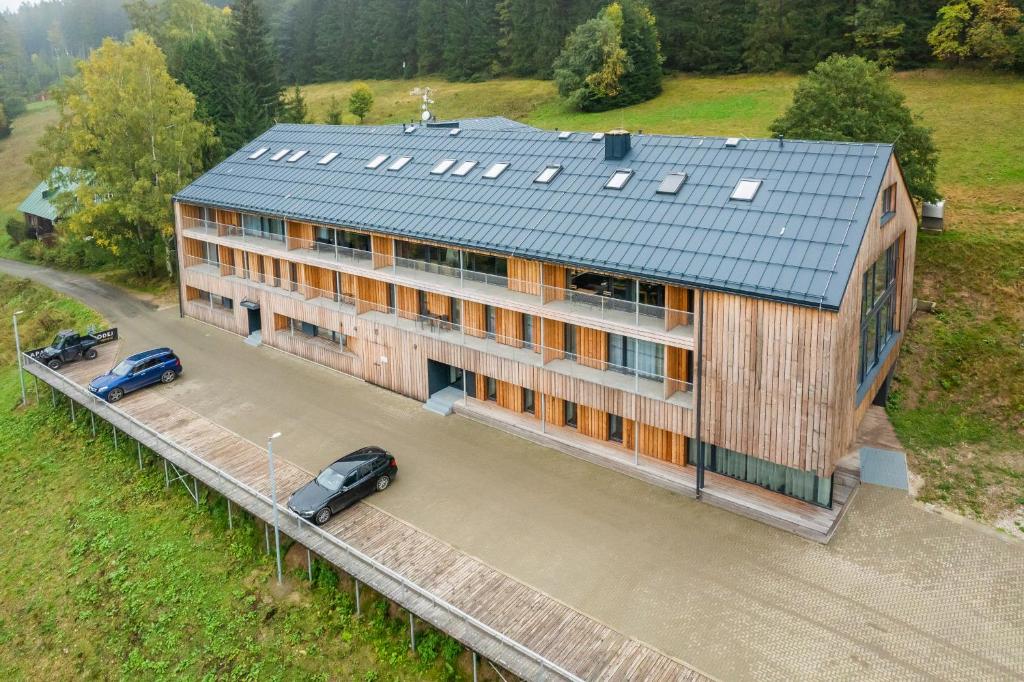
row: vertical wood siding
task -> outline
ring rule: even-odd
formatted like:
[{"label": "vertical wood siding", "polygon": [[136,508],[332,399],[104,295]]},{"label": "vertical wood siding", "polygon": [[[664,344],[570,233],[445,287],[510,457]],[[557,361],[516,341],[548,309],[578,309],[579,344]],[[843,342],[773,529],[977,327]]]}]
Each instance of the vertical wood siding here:
[{"label": "vertical wood siding", "polygon": [[540,294],[540,262],[511,257],[507,259],[509,283],[507,287],[511,290],[536,295]]}]

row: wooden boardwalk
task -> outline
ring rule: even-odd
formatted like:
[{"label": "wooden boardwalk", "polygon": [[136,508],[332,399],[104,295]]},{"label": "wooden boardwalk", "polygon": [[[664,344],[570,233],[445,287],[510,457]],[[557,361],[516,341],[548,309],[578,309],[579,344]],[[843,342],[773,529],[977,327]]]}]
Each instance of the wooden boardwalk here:
[{"label": "wooden boardwalk", "polygon": [[[286,516],[281,530],[338,567],[484,656],[525,679],[622,680],[685,681],[711,679],[689,666],[611,628],[370,505],[360,502],[318,529]],[[71,364],[61,376],[39,365],[27,366],[26,370],[95,413],[170,462],[264,520],[271,518],[269,475],[265,450],[184,406],[163,397],[159,388],[129,395],[114,407],[92,399],[84,386],[117,357],[117,344],[110,344],[96,361]],[[309,480],[312,474],[280,458],[276,463],[279,500],[286,500],[289,494]]]}]

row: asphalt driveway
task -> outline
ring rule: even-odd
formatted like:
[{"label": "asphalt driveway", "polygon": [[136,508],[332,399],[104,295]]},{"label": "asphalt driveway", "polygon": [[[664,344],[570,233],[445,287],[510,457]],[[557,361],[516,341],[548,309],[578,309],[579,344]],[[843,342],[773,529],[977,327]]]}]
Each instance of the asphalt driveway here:
[{"label": "asphalt driveway", "polygon": [[592,616],[722,679],[1024,679],[1024,545],[980,526],[929,512],[899,492],[864,485],[831,545],[822,546],[547,449],[458,416],[441,417],[423,410],[419,403],[269,348],[251,348],[236,336],[179,316],[177,306],[155,308],[91,278],[0,260],[0,271],[32,278],[84,301],[120,327],[124,354],[156,345],[170,345],[181,355],[187,373],[165,393],[257,443],[278,429],[283,434],[274,451],[311,471],[350,449],[375,442],[396,453],[402,475],[387,493],[372,498],[372,504]]}]

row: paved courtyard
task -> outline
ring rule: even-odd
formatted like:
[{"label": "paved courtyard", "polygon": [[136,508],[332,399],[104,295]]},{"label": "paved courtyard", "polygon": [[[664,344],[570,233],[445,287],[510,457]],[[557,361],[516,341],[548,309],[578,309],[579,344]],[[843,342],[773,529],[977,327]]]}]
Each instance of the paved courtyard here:
[{"label": "paved courtyard", "polygon": [[394,487],[371,499],[374,505],[615,628],[722,679],[1024,679],[1024,544],[974,524],[928,512],[898,492],[863,485],[831,545],[822,546],[592,465],[457,416],[441,417],[423,410],[419,403],[267,348],[252,349],[235,336],[178,316],[177,308],[154,309],[85,278],[1,262],[0,270],[31,276],[80,297],[121,327],[126,352],[158,344],[172,346],[182,357],[187,374],[165,393],[257,443],[273,430],[284,432],[274,451],[311,471],[354,447],[377,442],[396,453],[402,473]]}]

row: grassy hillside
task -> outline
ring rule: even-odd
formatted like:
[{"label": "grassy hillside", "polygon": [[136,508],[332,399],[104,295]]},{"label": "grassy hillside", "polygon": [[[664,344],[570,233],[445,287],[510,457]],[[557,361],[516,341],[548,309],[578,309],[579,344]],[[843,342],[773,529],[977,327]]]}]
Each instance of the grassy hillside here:
[{"label": "grassy hillside", "polygon": [[57,107],[51,102],[34,102],[29,105],[28,112],[14,119],[12,123],[12,133],[10,137],[0,141],[0,218],[5,224],[7,216],[14,212],[17,206],[39,182],[26,160],[46,126],[57,119]]},{"label": "grassy hillside", "polygon": [[[1024,330],[1024,136],[1024,79],[971,71],[927,70],[897,74],[896,78],[911,107],[933,131],[940,152],[939,183],[947,202],[947,231],[941,235],[920,235],[915,288],[918,298],[938,302],[938,315],[918,314],[908,334],[890,414],[911,455],[912,467],[925,479],[921,497],[990,520],[1024,505]],[[703,77],[684,75],[666,79],[664,93],[653,101],[618,111],[585,115],[568,109],[558,100],[550,83],[518,79],[476,84],[452,84],[436,81],[370,81],[378,99],[369,122],[407,121],[418,114],[418,99],[409,93],[414,85],[431,85],[439,118],[499,114],[546,128],[604,130],[617,127],[661,133],[766,136],[769,123],[786,108],[798,78],[782,74]],[[331,94],[346,98],[351,83],[327,83],[309,88],[313,115],[319,118]]]},{"label": "grassy hillside", "polygon": [[[234,530],[228,530],[224,501],[210,495],[199,510],[179,485],[165,491],[162,468],[153,463],[140,473],[132,446],[115,452],[109,430],[94,439],[84,414],[72,425],[65,403],[54,410],[44,389],[41,404],[20,410],[18,381],[13,362],[10,324],[0,324],[0,521],[6,537],[0,578],[0,679],[246,679],[429,680],[455,677],[453,664],[461,648],[433,631],[417,638],[418,657],[409,656],[405,621],[389,619],[384,601],[376,601],[361,620],[353,617],[353,603],[347,591],[335,589],[336,574],[317,566],[315,587],[306,587],[305,566],[289,572],[284,588],[277,586],[272,558],[263,552],[263,531],[236,516]],[[38,345],[59,328],[101,322],[96,314],[73,301],[23,280],[0,277],[0,319],[9,321],[13,310],[26,310],[21,328],[26,345]]]}]

